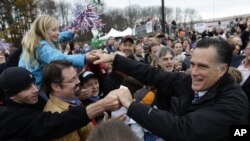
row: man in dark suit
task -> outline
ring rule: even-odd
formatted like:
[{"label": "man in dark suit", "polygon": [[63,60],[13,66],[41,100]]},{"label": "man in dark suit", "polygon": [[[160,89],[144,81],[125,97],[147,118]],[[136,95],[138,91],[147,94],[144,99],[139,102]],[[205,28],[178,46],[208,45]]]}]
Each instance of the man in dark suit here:
[{"label": "man in dark suit", "polygon": [[165,111],[153,108],[133,100],[129,91],[125,92],[122,96],[118,96],[123,106],[128,108],[127,116],[129,116],[142,126],[158,136],[166,140],[177,141],[214,141],[227,140],[229,136],[229,130],[231,125],[238,124],[244,124],[247,122],[248,106],[248,102],[247,97],[238,84],[237,86],[231,76],[227,73],[232,57],[231,47],[225,40],[214,38],[206,38],[198,41],[192,55],[190,69],[190,74],[167,72],[149,66],[136,61],[131,61],[131,60],[118,55],[112,55],[97,53],[95,54],[101,58],[94,63],[97,63],[109,61],[113,61],[113,69],[121,71],[133,77],[146,85],[154,85],[160,93],[156,94],[171,96],[169,109],[165,110]]}]

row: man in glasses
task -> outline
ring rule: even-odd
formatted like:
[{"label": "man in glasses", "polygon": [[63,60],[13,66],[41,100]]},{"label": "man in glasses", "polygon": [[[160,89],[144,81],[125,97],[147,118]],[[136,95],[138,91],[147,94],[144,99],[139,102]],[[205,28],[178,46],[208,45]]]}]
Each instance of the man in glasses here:
[{"label": "man in glasses", "polygon": [[[71,107],[78,106],[82,105],[81,101],[76,97],[80,91],[80,81],[78,77],[77,73],[75,69],[70,62],[59,60],[51,63],[45,66],[43,70],[43,82],[45,85],[46,91],[50,94],[49,99],[45,107],[44,106],[44,111],[49,111],[53,113],[57,112],[62,113],[60,112],[66,111]],[[83,128],[80,130],[76,130],[62,137],[57,139],[58,141],[63,140],[72,140],[76,141],[85,140],[88,134],[89,134],[89,130],[87,130],[91,128]],[[112,101],[106,101],[109,102],[104,104],[107,97],[100,101],[102,102],[97,101],[97,102],[93,104],[99,105],[103,107],[115,108]],[[104,110],[104,109],[100,107],[96,107],[92,112],[96,112],[96,115],[100,114],[105,111]],[[111,99],[115,101],[118,103],[117,101],[118,99],[113,98]],[[90,123],[88,125],[92,127],[94,125]],[[109,105],[105,105],[110,103],[110,107]]]}]

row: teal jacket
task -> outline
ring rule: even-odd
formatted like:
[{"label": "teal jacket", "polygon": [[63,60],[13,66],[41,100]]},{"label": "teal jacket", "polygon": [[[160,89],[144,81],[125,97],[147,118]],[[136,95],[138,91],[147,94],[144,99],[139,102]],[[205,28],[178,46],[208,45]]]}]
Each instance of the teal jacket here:
[{"label": "teal jacket", "polygon": [[[23,67],[27,69],[33,74],[36,79],[36,83],[40,88],[42,81],[42,69],[44,65],[48,64],[52,61],[57,60],[66,60],[72,63],[74,67],[83,67],[86,63],[86,57],[84,54],[70,55],[66,55],[61,52],[61,51],[54,47],[46,41],[45,40],[41,40],[38,45],[36,49],[37,58],[38,60],[38,66],[36,67],[32,65],[26,65],[28,64],[25,59],[22,53],[20,58],[18,66],[21,67]],[[67,31],[65,32],[60,33],[59,37],[59,41],[62,42],[71,40],[73,38],[73,34],[70,32]]]}]

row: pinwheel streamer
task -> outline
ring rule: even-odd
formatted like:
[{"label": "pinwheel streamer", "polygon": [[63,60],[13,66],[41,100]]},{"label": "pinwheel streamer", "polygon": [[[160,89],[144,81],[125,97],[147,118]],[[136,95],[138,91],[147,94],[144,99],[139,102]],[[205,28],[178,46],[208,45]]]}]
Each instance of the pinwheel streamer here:
[{"label": "pinwheel streamer", "polygon": [[77,6],[75,12],[74,11],[75,17],[75,18],[73,22],[72,26],[77,28],[81,30],[82,31],[90,31],[92,29],[99,29],[103,28],[104,24],[103,24],[101,19],[100,18],[100,14],[96,12],[96,7],[89,4],[87,6],[83,6],[79,5]]}]

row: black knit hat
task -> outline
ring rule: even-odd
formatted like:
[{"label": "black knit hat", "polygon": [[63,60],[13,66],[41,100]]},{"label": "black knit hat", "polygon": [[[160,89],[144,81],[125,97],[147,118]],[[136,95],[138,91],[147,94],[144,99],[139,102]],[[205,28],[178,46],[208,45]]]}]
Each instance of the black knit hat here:
[{"label": "black knit hat", "polygon": [[25,90],[31,83],[35,82],[35,79],[33,75],[27,70],[23,68],[17,67],[10,67],[3,71],[1,75],[0,76],[0,89],[2,90],[6,97],[11,97],[17,94],[23,90]]}]

